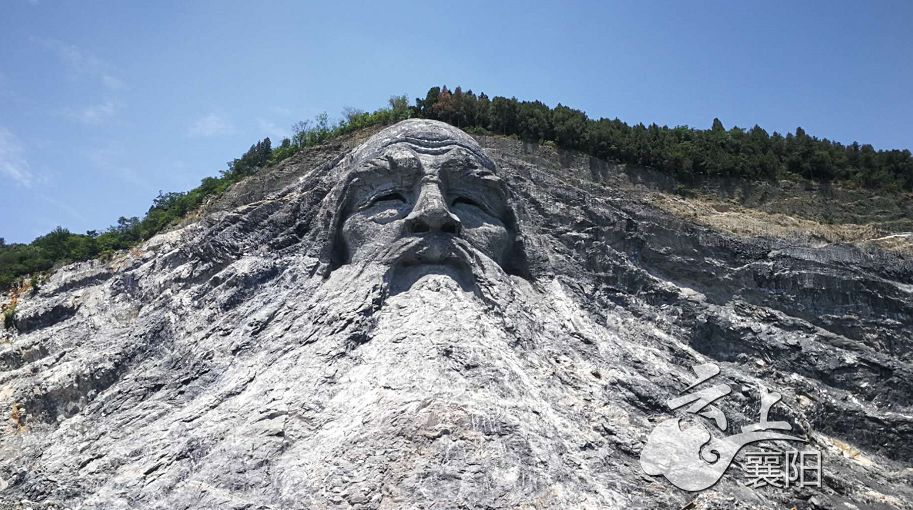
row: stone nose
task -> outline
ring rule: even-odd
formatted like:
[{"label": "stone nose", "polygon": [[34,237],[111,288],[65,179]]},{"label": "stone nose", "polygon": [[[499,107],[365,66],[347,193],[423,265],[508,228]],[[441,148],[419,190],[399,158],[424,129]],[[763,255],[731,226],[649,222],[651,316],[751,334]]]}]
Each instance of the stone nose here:
[{"label": "stone nose", "polygon": [[462,231],[462,222],[448,208],[446,201],[437,183],[428,183],[422,187],[416,204],[412,211],[406,218],[406,230],[412,234],[416,234],[440,232],[457,235]]}]

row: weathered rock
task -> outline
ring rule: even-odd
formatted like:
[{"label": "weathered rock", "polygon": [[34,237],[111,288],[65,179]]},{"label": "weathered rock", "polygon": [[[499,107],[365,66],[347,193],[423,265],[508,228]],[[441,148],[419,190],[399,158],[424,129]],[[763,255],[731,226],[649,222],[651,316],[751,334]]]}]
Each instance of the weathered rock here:
[{"label": "weathered rock", "polygon": [[[611,165],[568,154],[553,157],[525,143],[481,136],[482,151],[471,137],[432,121],[409,121],[382,132],[358,148],[363,136],[300,155],[209,204],[201,220],[160,236],[113,261],[68,266],[20,304],[19,332],[0,348],[0,407],[19,410],[0,436],[0,507],[151,508],[683,508],[913,508],[913,357],[913,263],[899,253],[839,245],[814,246],[780,238],[740,238],[670,215],[639,200],[628,175]],[[656,423],[675,414],[665,404],[689,383],[692,364],[716,363],[734,393],[718,403],[733,427],[757,421],[759,382],[784,397],[770,412],[823,453],[823,488],[747,488],[734,465],[714,488],[693,495],[642,472],[639,454]]]}]

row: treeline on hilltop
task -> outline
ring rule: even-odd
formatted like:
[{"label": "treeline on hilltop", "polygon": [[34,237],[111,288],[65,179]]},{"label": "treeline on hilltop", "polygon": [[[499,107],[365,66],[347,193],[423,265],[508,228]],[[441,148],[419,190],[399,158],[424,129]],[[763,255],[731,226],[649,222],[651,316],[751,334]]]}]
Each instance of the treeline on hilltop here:
[{"label": "treeline on hilltop", "polygon": [[300,150],[365,127],[391,124],[412,117],[441,120],[476,134],[501,134],[537,142],[552,142],[562,148],[580,151],[601,159],[651,167],[683,179],[729,176],[753,179],[803,178],[820,181],[838,181],[848,185],[889,190],[913,190],[913,159],[909,150],[875,150],[871,145],[843,144],[811,136],[799,127],[795,133],[770,134],[757,125],[747,130],[736,127],[727,130],[717,118],[708,130],[640,124],[632,126],[617,119],[589,119],[584,112],[561,105],[552,108],[539,101],[522,101],[512,98],[488,96],[445,87],[433,87],[411,106],[406,96],[391,97],[388,106],[369,112],[346,108],[341,119],[333,124],[325,113],[292,126],[294,134],[274,147],[269,137],[255,143],[242,156],[231,161],[218,177],[206,177],[195,190],[159,194],[143,218],[120,218],[116,224],[101,232],[73,233],[60,227],[28,244],[5,244],[0,237],[0,289],[8,288],[27,275],[35,275],[61,264],[109,255],[151,238],[245,177],[296,154]]},{"label": "treeline on hilltop", "polygon": [[539,101],[520,101],[515,98],[498,97],[490,98],[483,93],[477,95],[470,91],[435,87],[429,90],[425,98],[416,100],[415,116],[440,120],[472,132],[511,135],[530,141],[553,141],[561,148],[577,150],[605,160],[652,167],[685,180],[706,176],[728,176],[753,179],[803,178],[819,181],[840,181],[848,185],[891,190],[913,190],[913,159],[909,150],[875,150],[871,145],[855,143],[846,145],[808,135],[801,127],[788,134],[770,133],[756,125],[748,130],[736,127],[727,130],[717,118],[708,130],[640,124],[632,126],[617,119],[590,119],[584,112],[561,105],[551,108]]}]

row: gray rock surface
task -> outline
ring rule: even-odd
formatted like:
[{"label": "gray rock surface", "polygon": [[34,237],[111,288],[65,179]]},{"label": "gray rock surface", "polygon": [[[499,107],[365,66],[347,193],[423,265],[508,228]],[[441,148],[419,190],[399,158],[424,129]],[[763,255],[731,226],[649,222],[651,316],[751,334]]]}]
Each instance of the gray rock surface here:
[{"label": "gray rock surface", "polygon": [[[112,260],[75,264],[61,269],[17,306],[16,327],[0,345],[0,408],[11,417],[0,430],[0,508],[365,508],[913,508],[913,263],[902,254],[847,245],[817,245],[791,239],[734,237],[656,209],[639,198],[638,184],[624,168],[499,137],[472,137],[433,121],[406,121],[367,140],[365,133],[305,152],[233,188],[193,221]],[[770,417],[787,423],[824,457],[822,488],[749,488],[735,464],[712,489],[690,494],[642,471],[638,456],[655,424],[676,414],[666,406],[692,379],[691,365],[714,362],[734,392],[718,404],[733,427],[757,421],[759,383],[783,395]]]}]

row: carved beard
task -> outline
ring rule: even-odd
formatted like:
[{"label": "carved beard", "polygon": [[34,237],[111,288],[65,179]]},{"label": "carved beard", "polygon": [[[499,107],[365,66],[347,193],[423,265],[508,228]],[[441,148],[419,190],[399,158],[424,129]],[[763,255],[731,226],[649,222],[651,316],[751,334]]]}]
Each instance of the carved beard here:
[{"label": "carved beard", "polygon": [[495,303],[503,299],[496,290],[495,282],[509,283],[511,277],[495,262],[483,254],[470,243],[458,237],[440,235],[420,238],[412,237],[404,238],[394,243],[380,259],[341,266],[331,273],[325,284],[326,288],[339,290],[361,288],[373,289],[371,300],[378,309],[389,296],[408,291],[419,282],[434,274],[453,281],[463,290],[488,303]]},{"label": "carved beard", "polygon": [[[548,487],[575,474],[574,456],[556,453],[545,462],[530,462],[537,455],[553,455],[546,439],[561,437],[561,446],[591,429],[590,421],[572,419],[572,413],[543,405],[553,386],[552,376],[554,351],[536,348],[540,338],[546,337],[551,347],[579,362],[592,355],[586,345],[562,330],[571,321],[595,329],[562,293],[553,291],[553,301],[524,279],[510,276],[495,263],[468,250],[467,262],[474,288],[467,292],[448,271],[449,266],[389,264],[374,261],[341,266],[328,277],[304,305],[311,317],[301,322],[308,327],[319,321],[320,333],[310,335],[314,344],[291,349],[294,354],[269,366],[272,387],[286,388],[289,409],[301,409],[309,417],[319,408],[322,422],[311,430],[308,420],[293,421],[301,429],[288,434],[298,439],[271,460],[282,502],[305,502],[318,507],[331,497],[330,487],[345,485],[346,466],[355,465],[371,479],[385,472],[390,464],[399,464],[411,476],[389,490],[406,493],[429,506],[443,493],[456,500],[467,497],[462,487],[498,487],[500,474],[517,465],[527,465],[528,482],[519,487],[523,500],[549,496],[556,507],[574,506],[559,495],[548,495]],[[495,469],[464,479],[447,475],[454,469],[468,473],[477,456],[491,457]],[[408,287],[397,292],[393,288],[411,268],[418,273]],[[300,383],[300,373],[319,374]],[[421,458],[410,456],[413,451],[423,451]],[[242,443],[237,456],[246,454]]]},{"label": "carved beard", "polygon": [[491,272],[497,265],[491,262],[468,242],[463,239],[444,234],[426,237],[401,239],[393,248],[392,255],[387,261],[389,267],[383,277],[390,293],[395,294],[408,290],[418,281],[428,274],[439,274],[451,278],[465,291],[478,292],[478,280],[486,271]]}]

